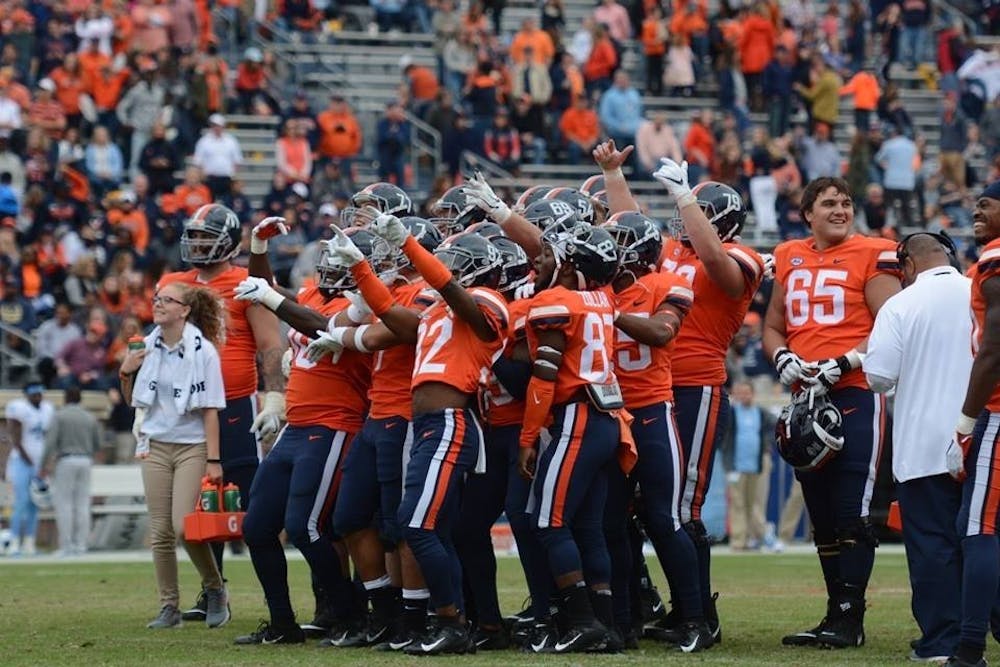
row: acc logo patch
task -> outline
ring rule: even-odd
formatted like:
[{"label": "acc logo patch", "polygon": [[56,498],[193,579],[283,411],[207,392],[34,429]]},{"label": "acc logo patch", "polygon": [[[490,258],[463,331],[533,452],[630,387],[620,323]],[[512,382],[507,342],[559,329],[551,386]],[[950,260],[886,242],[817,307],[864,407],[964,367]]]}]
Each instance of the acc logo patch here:
[{"label": "acc logo patch", "polygon": [[793,257],[790,261],[791,265],[796,266],[800,266],[805,261],[800,257]]}]

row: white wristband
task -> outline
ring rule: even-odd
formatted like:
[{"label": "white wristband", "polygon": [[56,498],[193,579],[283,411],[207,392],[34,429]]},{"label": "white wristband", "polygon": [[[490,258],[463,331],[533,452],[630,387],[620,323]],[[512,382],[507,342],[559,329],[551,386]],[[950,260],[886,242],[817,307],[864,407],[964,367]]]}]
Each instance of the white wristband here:
[{"label": "white wristband", "polygon": [[602,170],[605,180],[612,179],[621,180],[625,180],[625,178],[621,166],[611,170]]},{"label": "white wristband", "polygon": [[963,434],[968,434],[972,432],[976,424],[977,420],[976,418],[961,414],[956,427],[956,432]]},{"label": "white wristband", "polygon": [[354,336],[353,340],[354,346],[358,352],[368,353],[371,351],[363,344],[363,335],[368,329],[370,325],[366,324],[354,329]]},{"label": "white wristband", "polygon": [[353,324],[361,324],[367,322],[369,318],[369,313],[367,313],[352,303],[346,310],[346,316]]},{"label": "white wristband", "polygon": [[285,299],[280,293],[272,288],[265,290],[260,299],[260,303],[262,304],[270,310],[276,312]]},{"label": "white wristband", "polygon": [[697,204],[697,197],[689,190],[676,197],[676,203],[678,208],[681,209],[693,204]]},{"label": "white wristband", "polygon": [[494,220],[499,224],[505,223],[511,217],[512,213],[511,209],[504,203],[500,201],[498,206],[495,210],[493,216]]},{"label": "white wristband", "polygon": [[268,240],[264,239],[260,239],[252,233],[250,245],[251,254],[266,254],[268,247]]}]

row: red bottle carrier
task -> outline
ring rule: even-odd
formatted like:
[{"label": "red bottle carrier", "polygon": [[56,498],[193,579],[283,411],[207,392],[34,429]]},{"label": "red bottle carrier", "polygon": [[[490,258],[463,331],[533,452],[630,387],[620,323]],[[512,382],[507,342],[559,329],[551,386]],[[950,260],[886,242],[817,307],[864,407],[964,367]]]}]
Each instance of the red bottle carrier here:
[{"label": "red bottle carrier", "polygon": [[185,539],[194,542],[222,542],[242,539],[242,525],[245,514],[243,511],[225,511],[225,489],[222,483],[214,484],[206,476],[202,481],[202,488],[194,511],[184,517]]}]

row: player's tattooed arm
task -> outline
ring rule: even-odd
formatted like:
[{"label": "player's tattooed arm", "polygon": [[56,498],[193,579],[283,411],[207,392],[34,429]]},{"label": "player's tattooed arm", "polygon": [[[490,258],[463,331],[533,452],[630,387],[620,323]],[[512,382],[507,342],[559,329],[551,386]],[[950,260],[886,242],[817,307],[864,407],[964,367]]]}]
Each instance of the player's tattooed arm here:
[{"label": "player's tattooed arm", "polygon": [[245,313],[257,346],[259,362],[263,379],[264,390],[280,392],[284,391],[285,379],[281,370],[281,358],[284,351],[278,320],[276,315],[264,307],[249,307]]}]

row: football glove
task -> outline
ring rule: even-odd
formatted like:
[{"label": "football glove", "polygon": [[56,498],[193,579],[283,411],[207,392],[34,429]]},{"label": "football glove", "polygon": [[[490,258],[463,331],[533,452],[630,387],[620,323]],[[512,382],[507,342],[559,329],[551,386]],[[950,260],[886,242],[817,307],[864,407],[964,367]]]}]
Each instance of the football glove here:
[{"label": "football glove", "polygon": [[257,277],[248,277],[239,283],[234,290],[235,294],[234,299],[242,301],[248,301],[252,303],[260,303],[272,311],[276,311],[284,300],[283,296],[269,284],[267,280]]},{"label": "football glove", "polygon": [[826,394],[840,380],[842,375],[861,365],[861,357],[856,351],[852,350],[846,354],[839,357],[821,360],[812,364],[813,373],[805,375],[802,379],[804,384],[815,389],[818,395]]},{"label": "football glove", "polygon": [[500,198],[478,170],[463,186],[466,204],[476,207],[486,213],[489,218],[500,224],[504,223],[510,218],[511,210]]},{"label": "football glove", "polygon": [[282,356],[281,363],[281,367],[282,373],[286,380],[287,380],[290,375],[293,357],[293,353],[291,347],[285,350]]},{"label": "football glove", "polygon": [[346,291],[342,294],[349,300],[351,304],[346,310],[346,314],[349,320],[355,324],[362,324],[368,322],[372,315],[372,311],[361,293],[357,291]]},{"label": "football glove", "polygon": [[661,183],[675,200],[678,208],[682,208],[697,201],[692,192],[688,180],[688,164],[686,160],[679,164],[671,159],[665,157],[660,159],[660,167],[652,175],[654,179]]},{"label": "football glove", "polygon": [[354,266],[365,260],[363,253],[345,233],[338,227],[332,227],[334,234],[333,238],[326,242],[328,254],[327,262],[332,266],[345,266],[349,268]]},{"label": "football glove", "polygon": [[781,347],[773,354],[773,362],[781,383],[788,386],[803,378],[808,364],[796,354],[785,347]]},{"label": "football glove", "polygon": [[976,423],[975,419],[962,414],[956,427],[954,435],[946,451],[946,463],[949,474],[957,481],[962,482],[966,477],[965,461],[971,447],[973,438],[972,433]]},{"label": "football glove", "polygon": [[268,447],[273,443],[281,427],[281,423],[285,418],[285,398],[283,392],[269,391],[264,394],[262,406],[249,431],[255,434]]},{"label": "football glove", "polygon": [[768,279],[773,279],[775,274],[775,258],[773,254],[769,253],[761,253],[761,257],[763,261],[764,271],[764,277]]},{"label": "football glove", "polygon": [[309,344],[306,349],[306,358],[313,363],[317,363],[324,355],[331,354],[331,363],[335,364],[338,363],[343,350],[343,336],[349,327],[334,327],[329,332],[320,330],[316,331],[316,336]]},{"label": "football glove", "polygon": [[406,226],[402,224],[399,218],[393,215],[383,213],[377,217],[371,226],[371,231],[384,239],[395,248],[399,249],[410,235],[410,233]]},{"label": "football glove", "polygon": [[284,235],[288,233],[289,227],[285,218],[276,216],[266,218],[253,227],[251,235],[251,254],[263,254],[267,252],[268,244],[268,239],[272,238],[279,235]]}]

